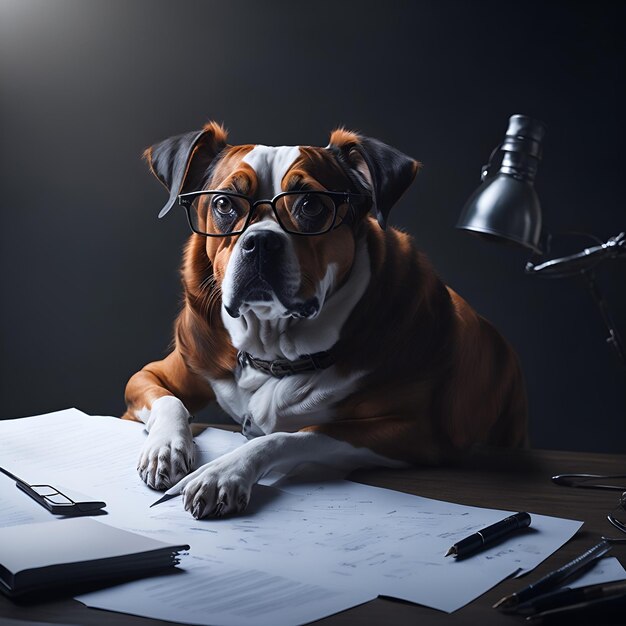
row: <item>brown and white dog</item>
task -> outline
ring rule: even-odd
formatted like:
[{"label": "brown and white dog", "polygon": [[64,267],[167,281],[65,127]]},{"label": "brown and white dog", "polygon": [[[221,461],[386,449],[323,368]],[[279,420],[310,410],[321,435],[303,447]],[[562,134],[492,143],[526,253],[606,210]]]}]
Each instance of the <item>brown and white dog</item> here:
[{"label": "brown and white dog", "polygon": [[[437,277],[427,259],[415,247],[410,236],[386,225],[389,211],[412,182],[420,164],[383,142],[341,129],[332,132],[328,147],[294,146],[228,145],[224,128],[211,121],[203,130],[162,141],[145,152],[152,171],[171,194],[161,216],[175,204],[180,194],[206,189],[236,192],[255,200],[268,200],[287,190],[323,190],[354,193],[342,207],[342,225],[316,237],[289,234],[281,228],[269,203],[256,204],[244,233],[219,238],[192,234],[185,249],[182,273],[185,303],[175,324],[175,349],[163,360],[148,364],[131,378],[126,388],[127,418],[144,422],[148,434],[137,468],[143,480],[154,489],[166,489],[177,483],[187,509],[197,518],[238,512],[245,508],[253,485],[272,470],[288,473],[303,464],[320,464],[343,470],[372,465],[397,467],[445,462],[477,443],[518,447],[526,443],[527,403],[519,364],[512,349],[495,329]],[[243,427],[248,443],[189,474],[193,464],[193,442],[189,423],[192,413],[214,400]],[[198,219],[215,219],[210,210]]]}]

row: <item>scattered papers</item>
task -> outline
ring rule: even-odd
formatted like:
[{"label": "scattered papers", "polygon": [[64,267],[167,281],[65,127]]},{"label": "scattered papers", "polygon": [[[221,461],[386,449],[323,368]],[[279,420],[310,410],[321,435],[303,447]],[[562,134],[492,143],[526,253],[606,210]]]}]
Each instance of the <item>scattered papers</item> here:
[{"label": "scattered papers", "polygon": [[512,512],[465,506],[344,481],[332,483],[286,486],[282,488],[300,497],[300,508],[306,510],[306,519],[320,525],[323,534],[311,548],[323,553],[327,561],[320,570],[320,575],[326,570],[326,580],[353,577],[360,585],[366,580],[379,594],[414,602],[449,612],[460,608],[520,569],[527,571],[535,567],[576,533],[583,523],[533,514],[531,528],[467,559],[457,560],[443,556],[448,548],[457,541],[508,516]]},{"label": "scattered papers", "polygon": [[[279,624],[284,611],[286,623],[304,623],[383,595],[409,600],[451,613],[514,573],[531,570],[573,536],[583,523],[533,514],[531,529],[461,562],[443,556],[448,548],[457,540],[512,513],[458,505],[344,481],[254,487],[249,509],[244,515],[218,520],[196,520],[183,510],[180,497],[149,509],[159,495],[140,480],[135,469],[139,450],[146,436],[142,425],[109,417],[89,417],[73,409],[39,417],[0,422],[0,456],[5,467],[26,480],[61,484],[107,501],[107,515],[97,519],[102,522],[166,541],[191,544],[191,555],[181,563],[186,575],[138,581],[78,598],[88,605],[195,624],[255,624],[254,611],[277,610],[267,614],[267,623]],[[196,467],[247,442],[241,434],[207,428],[196,440]],[[185,602],[174,602],[163,589],[175,589],[187,595],[194,588],[211,589],[203,580],[219,580],[232,575],[233,585],[216,594],[194,594],[187,610]],[[247,578],[252,582],[244,605],[239,583]],[[294,599],[285,604],[278,601],[282,594]],[[261,584],[267,585],[267,593],[257,592]],[[324,600],[307,601],[321,594]]]}]

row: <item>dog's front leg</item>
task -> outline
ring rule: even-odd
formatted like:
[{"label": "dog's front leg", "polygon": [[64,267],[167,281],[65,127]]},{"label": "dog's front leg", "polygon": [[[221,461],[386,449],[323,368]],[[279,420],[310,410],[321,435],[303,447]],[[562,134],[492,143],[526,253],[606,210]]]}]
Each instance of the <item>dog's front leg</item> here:
[{"label": "dog's front leg", "polygon": [[167,489],[188,474],[193,466],[194,458],[193,438],[189,423],[190,414],[180,400],[172,396],[163,396],[152,402],[151,408],[143,420],[148,434],[145,442],[140,452],[137,469],[141,477],[148,486],[160,490]]},{"label": "dog's front leg", "polygon": [[126,389],[127,411],[123,418],[144,422],[148,435],[140,453],[137,469],[142,479],[152,488],[163,490],[175,484],[193,468],[194,454],[193,439],[189,424],[190,412],[200,408],[214,397],[209,384],[187,367],[180,354],[175,350],[162,361],[151,363],[131,377]]},{"label": "dog's front leg", "polygon": [[271,471],[276,470],[287,474],[302,464],[318,464],[347,472],[360,467],[375,465],[402,466],[407,464],[384,457],[364,447],[356,447],[345,441],[338,440],[323,434],[307,431],[291,433],[274,433],[253,439],[237,449],[203,466],[185,478],[167,493],[183,492],[183,506],[196,518],[241,512],[248,504],[252,486]]}]

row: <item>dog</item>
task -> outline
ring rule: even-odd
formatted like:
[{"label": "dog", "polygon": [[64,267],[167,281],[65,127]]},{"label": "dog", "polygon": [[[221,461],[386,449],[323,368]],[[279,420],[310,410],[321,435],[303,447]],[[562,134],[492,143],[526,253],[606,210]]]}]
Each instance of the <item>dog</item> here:
[{"label": "dog", "polygon": [[[322,465],[346,472],[365,466],[407,467],[416,464],[440,464],[457,458],[476,444],[518,447],[527,444],[527,401],[521,369],[514,351],[493,326],[441,281],[409,235],[387,225],[390,210],[409,187],[420,167],[418,162],[385,143],[342,128],[332,131],[327,147],[300,146],[228,145],[226,129],[211,121],[202,130],[167,139],[144,152],[151,170],[170,194],[159,218],[178,203],[185,209],[193,232],[185,248],[182,269],[184,303],[175,324],[173,349],[163,360],[152,362],[131,377],[126,387],[127,419],[142,421],[148,434],[137,465],[140,476],[151,487],[161,491],[178,483],[186,510],[198,518],[240,513],[247,506],[252,486],[274,469],[288,475],[303,465]],[[241,426],[248,443],[190,473],[194,460],[190,421],[192,414],[214,400]]]}]

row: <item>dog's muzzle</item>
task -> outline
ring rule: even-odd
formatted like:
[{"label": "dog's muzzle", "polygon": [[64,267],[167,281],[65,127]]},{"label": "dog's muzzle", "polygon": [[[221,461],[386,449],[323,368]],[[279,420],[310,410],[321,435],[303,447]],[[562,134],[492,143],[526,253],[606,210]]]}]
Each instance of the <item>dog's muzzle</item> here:
[{"label": "dog's muzzle", "polygon": [[242,304],[265,306],[269,309],[275,308],[275,317],[312,318],[319,312],[319,301],[315,296],[303,302],[295,296],[300,283],[293,269],[293,256],[288,248],[288,239],[282,234],[270,229],[250,230],[243,235],[238,247],[232,292],[229,302],[224,303],[225,310],[233,318],[239,317]]}]

